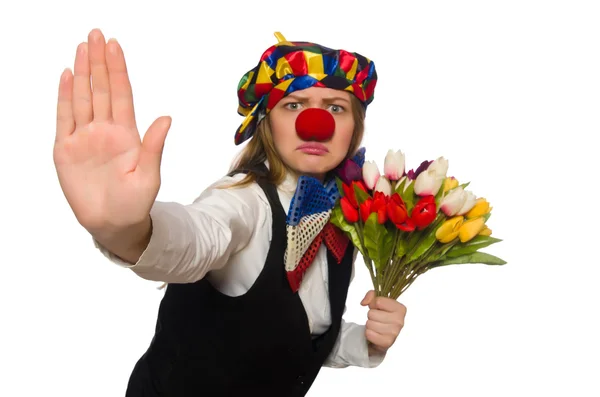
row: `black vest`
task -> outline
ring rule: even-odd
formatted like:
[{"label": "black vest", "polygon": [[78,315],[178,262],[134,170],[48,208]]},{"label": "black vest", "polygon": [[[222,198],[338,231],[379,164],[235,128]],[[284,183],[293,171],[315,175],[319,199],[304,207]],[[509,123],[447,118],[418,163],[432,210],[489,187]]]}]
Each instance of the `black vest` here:
[{"label": "black vest", "polygon": [[286,216],[278,197],[276,188],[260,176],[257,182],[268,197],[272,212],[272,239],[265,265],[253,286],[243,296],[229,297],[219,292],[205,279],[193,283],[169,284],[160,305],[154,338],[146,352],[137,363],[131,375],[126,393],[127,397],[167,396],[171,397],[214,396],[241,396],[280,397],[305,396],[333,347],[338,336],[350,281],[354,248],[351,242],[340,265],[328,251],[329,293],[332,323],[328,331],[316,338],[311,337],[306,313],[299,295],[292,291],[287,281],[283,258],[286,247]]}]

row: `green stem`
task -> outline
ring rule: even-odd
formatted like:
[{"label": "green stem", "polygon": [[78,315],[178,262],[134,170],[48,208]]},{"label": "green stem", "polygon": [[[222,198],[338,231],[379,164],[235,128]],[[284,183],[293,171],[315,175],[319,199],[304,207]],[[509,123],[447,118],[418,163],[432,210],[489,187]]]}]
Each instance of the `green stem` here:
[{"label": "green stem", "polygon": [[435,257],[455,245],[458,241],[458,238],[448,243],[437,245],[435,244],[426,251],[420,259],[412,262],[407,274],[410,274],[409,279],[400,281],[395,285],[393,287],[390,292],[390,297],[396,299],[415,281],[418,276],[423,274],[429,270],[429,265],[432,257]]},{"label": "green stem", "polygon": [[412,283],[416,280],[418,276],[424,273],[427,269],[422,270],[424,271],[416,271],[410,275],[410,278],[406,280],[406,282],[401,284],[401,286],[399,285],[390,293],[390,297],[397,300],[403,292],[405,292]]},{"label": "green stem", "polygon": [[[362,259],[365,259],[365,264],[369,271],[374,288],[377,295],[378,291],[378,285],[376,277],[374,273],[374,268],[372,260],[365,255]],[[362,228],[362,224],[359,221],[355,223],[356,227],[355,228],[359,237],[360,242],[361,246],[361,251],[367,253],[366,248],[364,244],[364,237]]]},{"label": "green stem", "polygon": [[389,287],[392,282],[393,284],[394,277],[392,276],[395,272],[396,268],[398,265],[398,261],[395,257],[400,234],[400,231],[396,228],[395,232],[394,243],[392,250],[391,255],[386,264],[386,270],[383,278],[382,289],[382,295],[387,296]]},{"label": "green stem", "polygon": [[[405,276],[406,272],[406,266],[408,259],[413,255],[415,251],[422,241],[423,237],[423,233],[418,231],[411,232],[412,233],[421,233],[412,247],[409,247],[408,251],[396,262],[389,280],[389,282],[386,288],[386,292],[389,294],[394,286],[398,281],[401,271]],[[406,236],[410,236],[410,234],[406,234]]]},{"label": "green stem", "polygon": [[[413,246],[409,248],[408,252],[403,256],[397,269],[394,269],[393,276],[390,284],[387,285],[385,290],[388,294],[393,292],[398,286],[403,284],[407,277],[412,277],[411,273],[424,257],[426,259],[437,244],[435,243],[422,254],[419,260],[410,260],[410,259],[422,243],[424,239],[428,237],[431,233],[435,233],[435,231],[445,218],[443,214],[439,213],[432,224],[422,231],[413,231],[413,233],[419,233],[417,240]],[[402,268],[404,269],[402,282],[398,279],[400,275],[399,273]],[[409,267],[405,268],[407,261],[410,261]]]},{"label": "green stem", "polygon": [[392,264],[390,271],[390,275],[387,280],[387,282],[384,289],[384,293],[389,294],[394,284],[396,284],[398,278],[405,268],[406,263],[405,262],[406,256],[395,259]]},{"label": "green stem", "polygon": [[364,262],[368,262],[367,267],[369,271],[374,288],[376,289],[377,283],[375,275],[373,271],[373,265],[372,261],[368,258],[365,259],[368,259]]}]

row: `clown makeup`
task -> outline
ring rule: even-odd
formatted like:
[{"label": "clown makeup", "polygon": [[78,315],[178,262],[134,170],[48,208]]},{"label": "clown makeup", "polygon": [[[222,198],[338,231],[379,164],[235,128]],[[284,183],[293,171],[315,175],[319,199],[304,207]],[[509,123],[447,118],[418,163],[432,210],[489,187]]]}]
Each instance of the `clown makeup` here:
[{"label": "clown makeup", "polygon": [[354,129],[354,122],[351,104],[350,93],[345,91],[321,87],[311,87],[306,89],[295,91],[280,100],[269,114],[274,145],[283,162],[297,175],[309,175],[323,180],[326,173],[337,167],[345,158],[350,146]]}]

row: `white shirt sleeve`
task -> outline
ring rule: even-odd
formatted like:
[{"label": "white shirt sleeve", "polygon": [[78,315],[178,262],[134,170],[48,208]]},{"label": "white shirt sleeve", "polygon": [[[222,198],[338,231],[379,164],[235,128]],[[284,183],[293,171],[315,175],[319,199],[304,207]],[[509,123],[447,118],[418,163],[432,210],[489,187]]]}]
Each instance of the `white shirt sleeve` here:
[{"label": "white shirt sleeve", "polygon": [[[368,346],[368,340],[366,339],[365,326],[351,322],[346,322],[343,318],[339,336],[329,356],[323,365],[324,367],[337,368],[345,368],[349,366],[354,366],[366,368],[374,368],[380,365],[387,354],[383,352],[369,355]],[[353,264],[350,283],[353,281],[355,272],[355,263],[359,250],[354,249]],[[346,312],[346,306],[343,311]]]},{"label": "white shirt sleeve", "polygon": [[384,352],[369,355],[368,344],[365,333],[365,326],[351,322],[346,322],[343,318],[340,333],[332,351],[323,366],[333,368],[345,368],[349,366],[353,366],[365,368],[375,368],[381,364],[386,355]]},{"label": "white shirt sleeve", "polygon": [[216,188],[223,183],[229,184],[244,178],[243,173],[232,177],[225,177],[208,187],[192,204],[186,205],[173,202],[155,202],[150,212],[153,228],[149,244],[136,263],[129,263],[114,255],[94,240],[95,245],[108,259],[117,264],[130,269],[142,278],[149,280],[171,283],[185,283],[194,282],[204,277],[208,271],[222,268],[228,261],[229,257],[243,249],[251,239],[254,233],[265,221],[264,205],[269,205],[261,188],[255,183],[242,188]]}]

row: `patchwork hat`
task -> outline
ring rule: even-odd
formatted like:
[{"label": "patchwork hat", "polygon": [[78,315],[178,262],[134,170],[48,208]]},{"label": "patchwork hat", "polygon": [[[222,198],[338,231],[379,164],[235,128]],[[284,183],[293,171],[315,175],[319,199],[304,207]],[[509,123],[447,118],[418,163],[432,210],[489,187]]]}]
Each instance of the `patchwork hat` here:
[{"label": "patchwork hat", "polygon": [[258,124],[281,99],[292,92],[315,86],[349,91],[357,97],[365,108],[373,101],[377,77],[374,63],[369,59],[357,53],[331,49],[318,44],[306,42],[289,42],[280,33],[276,32],[277,43],[266,50],[262,55],[258,64],[244,75],[239,82],[237,91],[239,101],[238,114],[246,117],[235,133],[235,144],[238,145],[252,137]]}]

